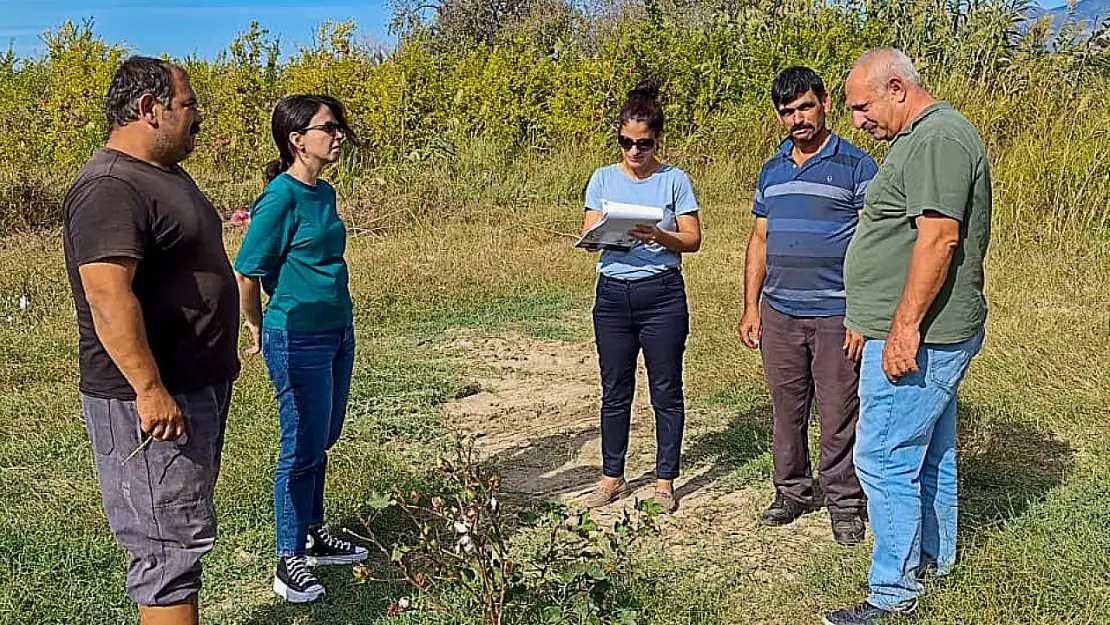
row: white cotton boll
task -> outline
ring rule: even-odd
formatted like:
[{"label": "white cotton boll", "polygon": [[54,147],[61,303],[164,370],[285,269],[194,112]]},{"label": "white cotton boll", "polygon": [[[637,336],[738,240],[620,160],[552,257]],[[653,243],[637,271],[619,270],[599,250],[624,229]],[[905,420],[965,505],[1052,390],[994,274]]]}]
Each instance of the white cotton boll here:
[{"label": "white cotton boll", "polygon": [[465,535],[461,538],[460,538],[456,546],[456,552],[462,551],[466,553],[471,553],[474,549],[474,545],[473,541],[469,535]]},{"label": "white cotton boll", "polygon": [[398,606],[403,610],[408,610],[411,604],[408,597],[401,597],[398,602]]},{"label": "white cotton boll", "polygon": [[19,306],[21,311],[25,313],[29,310],[30,306],[30,297],[26,294],[22,294],[19,300]]},{"label": "white cotton boll", "polygon": [[489,506],[492,511],[496,512],[498,509],[499,503],[495,497],[491,497],[489,502]]},{"label": "white cotton boll", "polygon": [[458,534],[466,534],[469,529],[468,525],[463,521],[455,521],[452,526],[453,530]]}]

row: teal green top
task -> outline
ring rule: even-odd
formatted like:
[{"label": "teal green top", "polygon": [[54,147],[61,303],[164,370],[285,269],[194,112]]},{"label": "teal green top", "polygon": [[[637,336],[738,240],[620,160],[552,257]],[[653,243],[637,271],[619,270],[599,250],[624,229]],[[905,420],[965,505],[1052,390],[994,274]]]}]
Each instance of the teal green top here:
[{"label": "teal green top", "polygon": [[287,174],[283,173],[270,182],[251,208],[251,221],[237,255],[234,268],[239,274],[259,278],[263,289],[269,298],[264,314],[263,328],[299,331],[327,331],[345,328],[352,323],[352,304],[348,288],[348,269],[344,259],[347,232],[337,212],[335,190],[325,180],[319,180],[315,186],[308,185]]}]

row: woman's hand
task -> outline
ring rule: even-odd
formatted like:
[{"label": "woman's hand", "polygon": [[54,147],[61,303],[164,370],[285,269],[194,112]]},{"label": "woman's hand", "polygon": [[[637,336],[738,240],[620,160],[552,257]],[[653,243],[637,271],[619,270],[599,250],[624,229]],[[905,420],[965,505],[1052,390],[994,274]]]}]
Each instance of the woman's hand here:
[{"label": "woman's hand", "polygon": [[628,232],[629,235],[645,244],[653,244],[659,242],[660,238],[667,236],[663,231],[655,225],[638,225]]},{"label": "woman's hand", "polygon": [[261,350],[261,328],[259,324],[255,324],[248,320],[244,320],[244,327],[247,331],[251,341],[251,346],[244,350],[244,354],[250,356],[257,355]]},{"label": "woman's hand", "polygon": [[655,225],[640,225],[627,232],[630,236],[646,244],[658,244],[675,253],[686,253],[698,251],[701,244],[701,238],[700,221],[696,213],[678,215],[676,221],[677,231],[664,230]]},{"label": "woman's hand", "polygon": [[261,326],[262,320],[261,287],[259,278],[235,273],[239,290],[241,312],[244,317],[244,325],[251,339],[251,346],[244,351],[244,355],[255,355],[259,353],[261,348]]}]

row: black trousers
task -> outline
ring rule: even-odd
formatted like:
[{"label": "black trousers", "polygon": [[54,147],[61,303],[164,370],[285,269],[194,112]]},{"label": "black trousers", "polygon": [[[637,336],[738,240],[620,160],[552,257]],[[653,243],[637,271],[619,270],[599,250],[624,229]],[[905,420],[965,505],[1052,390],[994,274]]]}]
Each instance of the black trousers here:
[{"label": "black trousers", "polygon": [[598,280],[593,318],[602,384],[601,426],[602,436],[603,474],[610,477],[623,477],[628,446],[637,356],[643,350],[648,375],[651,403],[655,412],[657,445],[656,474],[657,479],[673,479],[678,476],[684,423],[684,404],[682,388],[682,360],[689,329],[689,317],[683,278],[678,271],[673,270],[643,279],[627,281],[601,276]]}]

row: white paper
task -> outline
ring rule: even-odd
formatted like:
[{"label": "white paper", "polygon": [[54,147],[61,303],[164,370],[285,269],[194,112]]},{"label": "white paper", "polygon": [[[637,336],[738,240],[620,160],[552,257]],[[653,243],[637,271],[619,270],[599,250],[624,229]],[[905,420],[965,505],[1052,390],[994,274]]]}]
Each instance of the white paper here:
[{"label": "white paper", "polygon": [[593,250],[606,249],[626,251],[641,242],[628,235],[629,231],[640,225],[655,225],[663,219],[664,210],[660,207],[613,202],[602,199],[602,218],[580,237],[575,246]]}]

